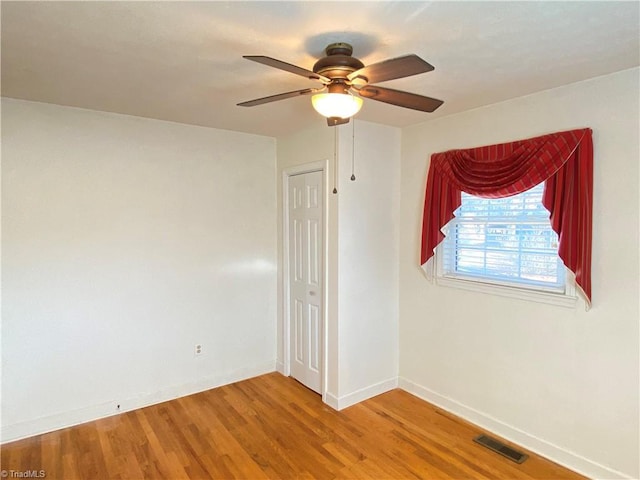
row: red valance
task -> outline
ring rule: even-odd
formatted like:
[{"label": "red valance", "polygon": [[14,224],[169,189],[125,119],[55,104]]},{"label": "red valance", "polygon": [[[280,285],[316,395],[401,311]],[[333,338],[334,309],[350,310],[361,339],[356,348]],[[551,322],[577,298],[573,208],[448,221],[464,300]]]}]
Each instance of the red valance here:
[{"label": "red valance", "polygon": [[454,212],[461,204],[461,191],[487,198],[501,198],[521,193],[545,181],[542,203],[550,213],[551,226],[559,238],[559,255],[566,267],[575,273],[577,285],[581,288],[590,306],[591,300],[591,272],[593,153],[591,128],[554,133],[521,141],[461,150],[453,150],[432,155],[427,181],[423,219],[421,265],[425,264],[433,256],[435,247],[445,238],[441,230],[454,216]]}]

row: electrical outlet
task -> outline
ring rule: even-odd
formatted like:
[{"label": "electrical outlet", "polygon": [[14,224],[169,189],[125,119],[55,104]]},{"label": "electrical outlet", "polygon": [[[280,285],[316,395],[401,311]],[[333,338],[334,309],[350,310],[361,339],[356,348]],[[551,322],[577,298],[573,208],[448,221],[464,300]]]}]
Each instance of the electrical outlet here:
[{"label": "electrical outlet", "polygon": [[197,356],[202,354],[202,345],[200,344],[196,344],[194,350],[194,354]]}]

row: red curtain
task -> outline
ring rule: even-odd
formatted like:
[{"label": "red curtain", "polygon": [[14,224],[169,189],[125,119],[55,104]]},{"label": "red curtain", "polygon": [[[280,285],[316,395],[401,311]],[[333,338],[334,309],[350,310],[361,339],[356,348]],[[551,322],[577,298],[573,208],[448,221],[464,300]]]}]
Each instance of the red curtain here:
[{"label": "red curtain", "polygon": [[542,203],[550,213],[551,226],[559,237],[559,256],[570,270],[575,273],[577,285],[581,288],[589,306],[591,302],[591,273],[593,153],[591,129],[580,129],[549,134],[534,138],[508,143],[461,150],[453,150],[432,155],[427,181],[423,220],[421,262],[422,266],[433,256],[435,247],[445,238],[441,230],[454,216],[454,212],[461,204],[461,191],[487,198],[501,198],[521,193],[544,181],[545,185]]}]

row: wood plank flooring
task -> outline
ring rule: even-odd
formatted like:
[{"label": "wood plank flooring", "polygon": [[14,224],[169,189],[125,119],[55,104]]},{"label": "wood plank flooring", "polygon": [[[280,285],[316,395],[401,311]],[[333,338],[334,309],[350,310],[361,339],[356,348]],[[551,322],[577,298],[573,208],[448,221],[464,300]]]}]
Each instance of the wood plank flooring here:
[{"label": "wood plank flooring", "polygon": [[318,396],[292,379],[273,373],[146,408],[4,445],[1,449],[1,470],[45,470],[47,479],[271,479],[487,479],[579,479],[583,477],[529,452],[530,459],[519,465],[476,444],[472,440],[481,430],[401,390],[394,390],[339,412],[324,405]]}]

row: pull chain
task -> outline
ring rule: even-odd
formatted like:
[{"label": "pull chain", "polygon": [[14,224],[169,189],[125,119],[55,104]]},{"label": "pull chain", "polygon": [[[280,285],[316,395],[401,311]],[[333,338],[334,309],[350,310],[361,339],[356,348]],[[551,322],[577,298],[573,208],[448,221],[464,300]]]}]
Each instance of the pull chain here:
[{"label": "pull chain", "polygon": [[350,176],[351,181],[355,181],[356,179],[354,172],[355,168],[355,120],[353,120],[352,127],[352,171],[351,178]]},{"label": "pull chain", "polygon": [[334,126],[334,179],[334,183],[333,194],[337,194],[338,163],[337,162],[338,139],[338,137],[337,126]]}]

